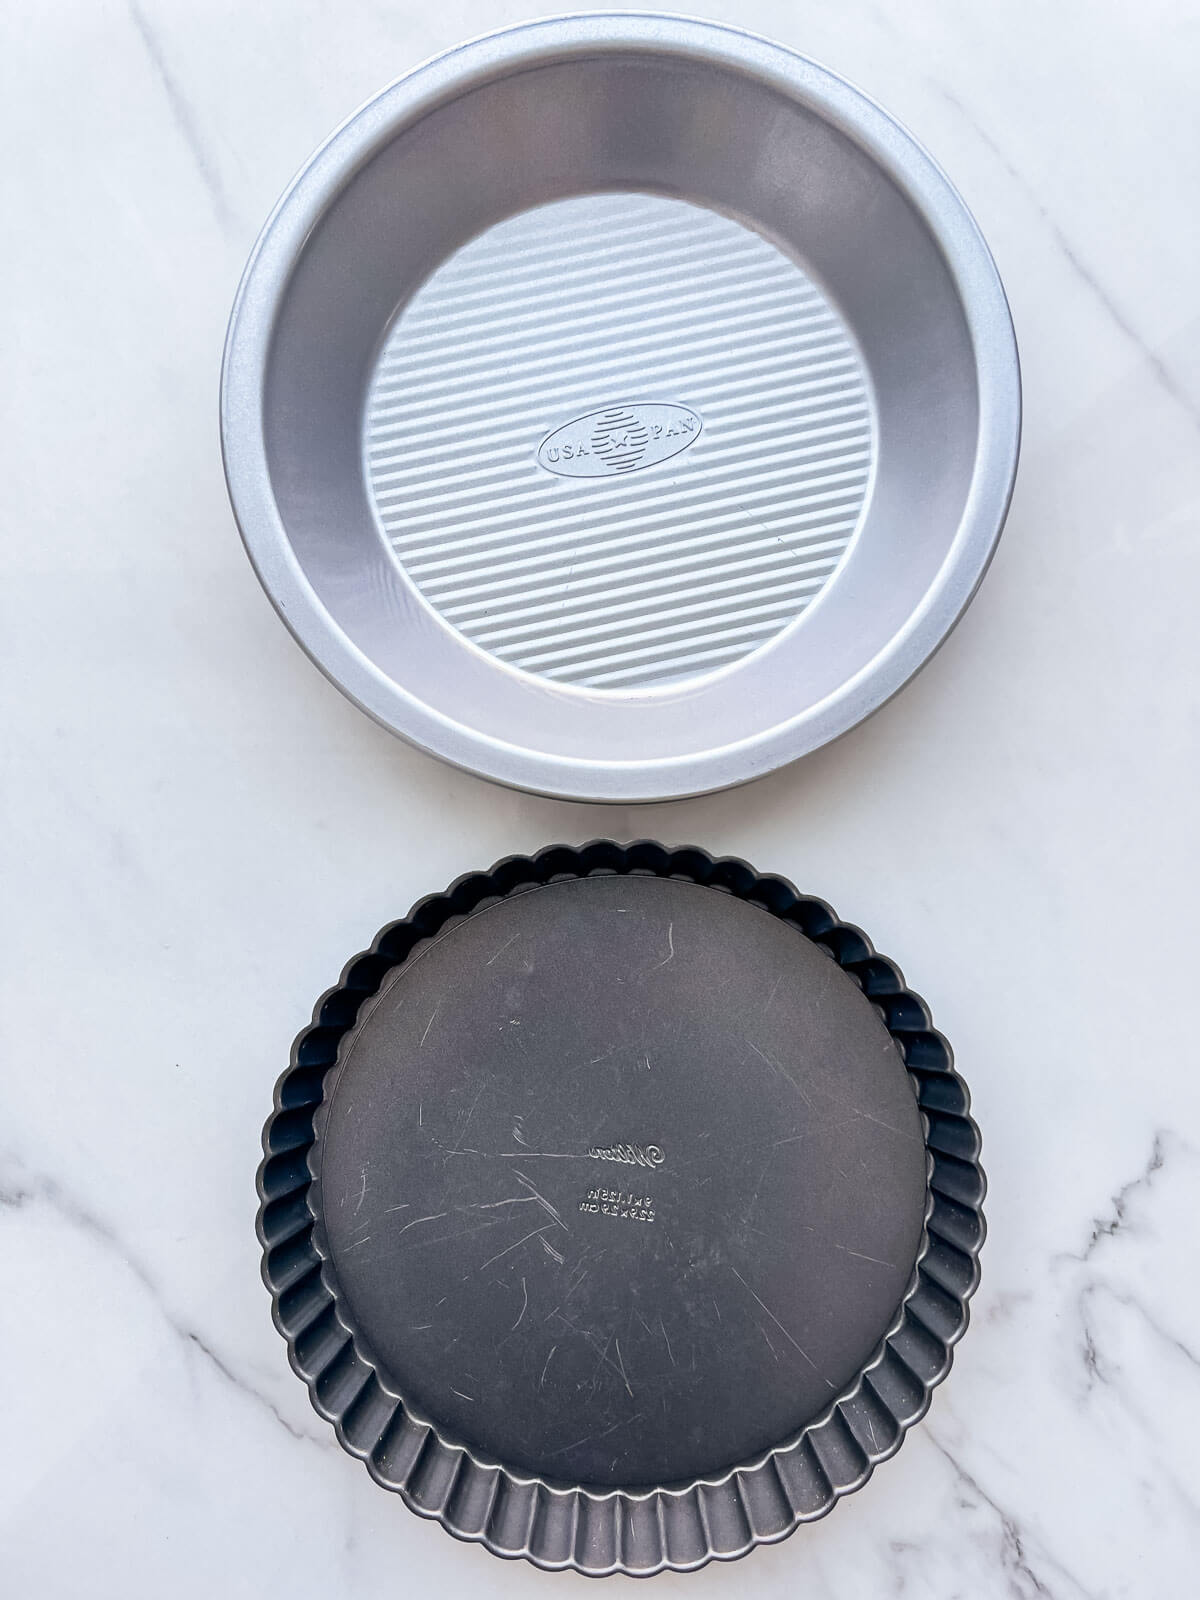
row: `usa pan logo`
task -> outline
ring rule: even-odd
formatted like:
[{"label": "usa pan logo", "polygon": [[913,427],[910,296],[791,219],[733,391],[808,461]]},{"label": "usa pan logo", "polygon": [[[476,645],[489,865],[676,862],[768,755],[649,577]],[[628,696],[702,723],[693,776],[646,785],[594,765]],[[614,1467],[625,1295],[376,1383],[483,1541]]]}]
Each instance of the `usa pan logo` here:
[{"label": "usa pan logo", "polygon": [[547,470],[561,476],[594,478],[620,476],[666,461],[690,447],[702,432],[702,419],[687,407],[667,402],[617,404],[579,417],[557,428],[541,442],[536,459]]}]

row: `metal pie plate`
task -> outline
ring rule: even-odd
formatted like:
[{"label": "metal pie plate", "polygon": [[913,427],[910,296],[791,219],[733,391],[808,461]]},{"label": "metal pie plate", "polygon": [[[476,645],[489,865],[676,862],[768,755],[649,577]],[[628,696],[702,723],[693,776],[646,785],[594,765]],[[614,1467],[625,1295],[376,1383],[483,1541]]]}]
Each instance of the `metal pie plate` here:
[{"label": "metal pie plate", "polygon": [[222,380],[222,431],[229,490],[250,557],[281,616],[326,675],[382,724],[440,758],[509,784],[575,799],[650,800],[714,790],[772,770],[848,730],[900,688],[946,637],[980,582],[1003,524],[1019,449],[1019,374],[1011,322],[995,267],[967,209],[935,164],[887,114],[835,75],[779,47],[722,26],[629,14],[581,16],[520,26],[461,47],[399,80],[349,120],[303,169],[261,234],[234,306]]},{"label": "metal pie plate", "polygon": [[896,1450],[948,1370],[978,1276],[984,1182],[967,1092],[926,1006],[860,932],[785,882],[694,849],[602,842],[507,860],[420,904],[351,963],[297,1041],[264,1134],[259,1223],[264,1275],[293,1366],[344,1445],[414,1510],[497,1554],[595,1574],[684,1570],[740,1555],[823,1515]]}]

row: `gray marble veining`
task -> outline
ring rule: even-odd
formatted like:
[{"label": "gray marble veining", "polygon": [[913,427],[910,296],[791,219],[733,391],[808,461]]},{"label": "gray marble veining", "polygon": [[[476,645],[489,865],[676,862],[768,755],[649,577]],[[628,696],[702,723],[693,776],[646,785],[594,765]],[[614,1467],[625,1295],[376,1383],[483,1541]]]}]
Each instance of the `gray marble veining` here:
[{"label": "gray marble veining", "polygon": [[416,1592],[524,1597],[546,1579],[457,1544],[396,1506],[332,1442],[285,1363],[258,1274],[253,1182],[263,1110],[293,1035],[346,956],[421,894],[508,853],[599,834],[688,838],[782,872],[868,926],[933,1004],[972,1086],[990,1183],[982,1288],[952,1376],[891,1467],[828,1518],[744,1566],[654,1580],[663,1595],[739,1588],[825,1600],[1148,1600],[1190,1594],[1200,1552],[1200,1140],[1193,1010],[1200,649],[1193,613],[1200,572],[1200,329],[1194,275],[1200,252],[1200,30],[1187,8],[864,3],[802,10],[778,0],[710,0],[706,10],[823,59],[891,107],[936,154],[980,220],[1012,297],[1027,402],[1022,475],[1000,554],[966,621],[917,682],[869,724],[801,765],[735,794],[649,810],[578,808],[495,790],[405,749],[346,706],[280,630],[245,561],[227,506],[215,435],[217,371],[226,315],[257,222],[314,142],[386,79],[468,34],[521,17],[528,2],[316,6],[141,0],[131,9],[65,0],[0,16],[0,187],[6,215],[0,623],[5,680],[0,869],[6,904],[0,972],[0,1375],[0,1587],[14,1600],[286,1594],[295,1600]]}]

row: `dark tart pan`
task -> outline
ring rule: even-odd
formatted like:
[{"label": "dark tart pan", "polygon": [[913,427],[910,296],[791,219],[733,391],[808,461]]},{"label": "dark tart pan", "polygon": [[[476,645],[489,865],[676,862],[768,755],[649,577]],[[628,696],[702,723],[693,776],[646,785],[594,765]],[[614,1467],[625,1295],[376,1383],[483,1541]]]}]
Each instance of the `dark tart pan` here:
[{"label": "dark tart pan", "polygon": [[297,1041],[265,1130],[259,1223],[266,1280],[293,1365],[345,1447],[414,1510],[498,1554],[595,1575],[683,1570],[734,1557],[822,1515],[896,1449],[948,1370],[978,1276],[984,1182],[966,1089],[925,1005],[861,932],[782,880],[696,850],[602,842],[506,860],[419,904],[350,963]]}]

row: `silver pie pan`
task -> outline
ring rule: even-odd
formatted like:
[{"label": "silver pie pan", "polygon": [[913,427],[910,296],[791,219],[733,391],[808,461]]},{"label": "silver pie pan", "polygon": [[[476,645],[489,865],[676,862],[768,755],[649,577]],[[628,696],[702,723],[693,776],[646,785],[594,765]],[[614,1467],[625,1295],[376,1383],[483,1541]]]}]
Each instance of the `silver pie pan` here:
[{"label": "silver pie pan", "polygon": [[[230,319],[222,382],[222,439],[229,491],[249,556],[276,609],[310,657],[346,695],[385,727],[439,758],[505,784],[566,798],[630,802],[678,797],[734,785],[784,765],[847,731],[893,696],[939,646],[967,606],[993,554],[1010,499],[1019,445],[1020,381],[1014,334],[1001,283],[975,222],[939,167],[889,115],[834,74],[776,45],[724,27],[662,15],[592,14],[526,24],[469,43],[401,78],[350,118],[304,166],[262,230]],[[556,641],[524,660],[486,646],[422,588],[382,526],[366,463],[371,385],[390,331],[418,291],[471,240],[536,208],[586,195],[660,196],[742,224],[803,270],[857,356],[869,442],[854,525],[815,600],[749,653],[670,680],[611,685],[540,672]],[[597,376],[593,407],[530,409],[512,424],[528,431],[529,492],[626,496],[609,504],[609,536],[636,497],[678,492],[682,517],[699,516],[721,430],[679,383],[614,392]],[[576,422],[618,402],[636,427],[696,426],[700,442],[676,441],[619,484],[565,476],[556,452]],[[773,469],[769,431],[756,435],[752,371],[735,484],[725,470],[722,493],[753,513]],[[441,522],[455,539],[464,468],[450,460],[436,488],[447,496]],[[487,546],[488,484],[470,494],[472,544]],[[718,369],[723,322],[735,298],[711,299]],[[639,601],[639,649],[656,613]],[[485,292],[503,309],[504,273]],[[516,361],[541,359],[535,333]],[[715,638],[738,616],[709,618]],[[586,634],[620,635],[604,618]],[[505,592],[519,595],[521,560]],[[498,505],[497,522],[520,522]],[[448,333],[446,359],[461,357]]]}]

